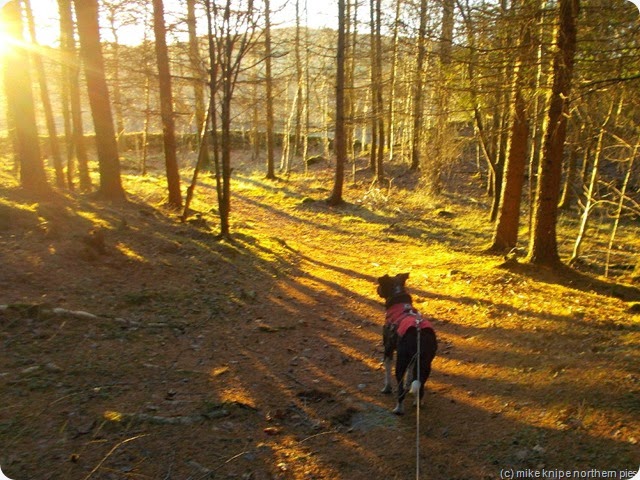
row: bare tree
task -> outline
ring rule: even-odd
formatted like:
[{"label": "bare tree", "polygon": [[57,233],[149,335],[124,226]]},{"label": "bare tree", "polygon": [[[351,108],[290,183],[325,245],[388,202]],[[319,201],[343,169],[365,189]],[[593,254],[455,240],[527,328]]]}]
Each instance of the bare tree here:
[{"label": "bare tree", "polygon": [[503,188],[501,194],[499,211],[496,223],[491,251],[503,253],[516,247],[518,237],[520,210],[528,149],[528,140],[530,129],[529,111],[527,111],[526,90],[532,77],[532,69],[535,51],[531,31],[533,18],[525,14],[521,28],[519,44],[519,57],[514,70],[514,99],[512,103],[510,142],[505,168]]},{"label": "bare tree", "polygon": [[423,138],[424,103],[423,99],[424,89],[424,67],[426,55],[426,50],[427,4],[427,0],[420,0],[419,26],[417,44],[417,53],[415,78],[412,95],[413,101],[413,132],[411,148],[411,170],[417,170],[420,166],[421,153]]},{"label": "bare tree", "polygon": [[[51,155],[55,171],[56,184],[60,189],[66,185],[61,152],[49,92],[41,50],[34,49],[33,60],[40,89],[40,94],[46,122],[48,134],[48,141]],[[30,0],[24,0],[25,10],[27,17],[30,37],[33,44],[38,45],[35,22],[33,16]]]},{"label": "bare tree", "polygon": [[371,143],[370,164],[378,182],[384,178],[384,170],[383,166],[385,145],[385,122],[383,95],[382,66],[382,37],[381,33],[382,15],[382,7],[381,0],[370,0],[371,56],[371,63],[370,67],[371,73]]},{"label": "bare tree", "polygon": [[118,147],[122,149],[122,142],[125,129],[122,94],[121,89],[121,42],[119,34],[119,16],[126,8],[128,4],[127,0],[110,0],[102,3],[103,10],[106,14],[110,32],[114,40],[113,42],[109,44],[112,63],[111,83],[113,100],[113,108]]},{"label": "bare tree", "polygon": [[267,157],[266,166],[267,170],[266,179],[275,179],[274,134],[274,119],[272,61],[271,36],[271,11],[270,0],[264,0],[265,16],[265,37],[264,41],[265,69],[266,109],[266,139]]},{"label": "bare tree", "polygon": [[163,0],[153,0],[153,10],[155,43],[160,89],[161,116],[163,129],[163,137],[166,173],[168,189],[168,205],[173,208],[182,208],[182,197],[180,189],[180,177],[178,167],[172,92],[168,50],[166,40],[166,28],[164,20],[164,7]]},{"label": "bare tree", "polygon": [[[197,29],[196,0],[187,0],[187,23],[189,39],[189,61],[192,75],[194,76],[193,85],[195,113],[195,119],[199,136],[201,132],[202,126],[205,122],[205,118],[207,114],[207,107],[205,104],[205,81],[207,77],[206,72],[203,66],[198,40]],[[207,165],[209,161],[207,148],[202,152],[203,158],[203,165]]]},{"label": "bare tree", "polygon": [[344,103],[345,95],[345,64],[346,36],[346,25],[345,2],[349,0],[338,0],[338,36],[337,47],[336,102],[335,127],[335,134],[334,141],[336,160],[335,178],[332,193],[326,202],[333,207],[344,203],[343,197],[344,175],[344,171],[347,153],[346,143],[345,114],[345,107]]},{"label": "bare tree", "polygon": [[87,192],[91,190],[92,184],[89,173],[87,149],[84,134],[79,79],[80,71],[74,31],[74,26],[71,0],[58,0],[60,23],[62,66],[63,100],[65,107],[69,105],[65,120],[65,133],[67,141],[67,182],[70,189],[74,189],[74,154],[78,165],[78,172],[81,191]]},{"label": "bare tree", "polygon": [[596,197],[596,191],[603,153],[604,138],[608,125],[612,119],[612,115],[614,108],[614,100],[612,97],[608,112],[603,121],[598,134],[595,148],[593,164],[591,168],[591,174],[585,194],[584,206],[578,231],[571,256],[569,260],[570,265],[577,261],[580,256],[581,252],[582,243],[584,239],[592,210],[598,203]]},{"label": "bare tree", "polygon": [[559,0],[559,26],[557,36],[557,52],[554,59],[553,72],[553,83],[548,112],[547,125],[543,148],[543,154],[539,170],[539,176],[533,218],[532,233],[529,246],[528,261],[536,265],[557,266],[561,263],[558,252],[556,230],[564,145],[566,134],[569,98],[571,90],[577,35],[576,21],[579,9],[579,0]]},{"label": "bare tree", "polygon": [[98,5],[97,0],[74,0],[80,43],[80,50],[85,72],[89,98],[96,136],[96,146],[98,154],[100,177],[100,187],[97,195],[106,200],[120,201],[125,199],[125,193],[121,182],[120,165],[109,92],[106,81],[98,18]]},{"label": "bare tree", "polygon": [[[220,128],[219,141],[214,114],[213,119],[214,148],[220,150],[220,162],[218,192],[220,223],[220,238],[228,238],[230,233],[231,189],[231,132],[233,95],[237,84],[238,76],[242,68],[242,61],[254,45],[254,41],[258,31],[258,12],[252,0],[237,2],[227,0],[222,4],[205,0],[209,27],[212,96],[216,97],[216,112],[219,112]],[[217,153],[213,154],[217,164]]]},{"label": "bare tree", "polygon": [[19,0],[11,0],[3,7],[1,11],[6,33],[14,39],[12,47],[5,52],[4,63],[4,80],[10,124],[14,129],[14,135],[17,158],[20,166],[20,184],[27,191],[34,194],[44,193],[49,190],[43,163],[41,158],[34,106],[31,77],[29,69],[29,54],[23,36],[23,20]]}]

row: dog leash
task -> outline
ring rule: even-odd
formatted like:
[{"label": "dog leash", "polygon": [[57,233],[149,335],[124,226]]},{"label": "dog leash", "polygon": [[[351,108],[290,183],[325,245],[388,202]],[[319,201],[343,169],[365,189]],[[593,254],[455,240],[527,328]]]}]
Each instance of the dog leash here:
[{"label": "dog leash", "polygon": [[421,315],[416,315],[417,345],[416,372],[417,380],[419,384],[418,389],[415,395],[416,403],[416,480],[419,480],[420,476],[420,390],[422,386],[421,384],[420,369],[420,358],[421,353],[420,349],[421,343],[420,339],[421,331],[420,324],[422,321]]}]

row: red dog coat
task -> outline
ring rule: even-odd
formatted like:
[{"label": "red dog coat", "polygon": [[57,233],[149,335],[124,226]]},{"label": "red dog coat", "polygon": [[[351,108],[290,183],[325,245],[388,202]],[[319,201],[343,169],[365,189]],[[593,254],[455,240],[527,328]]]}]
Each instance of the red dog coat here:
[{"label": "red dog coat", "polygon": [[386,314],[386,323],[395,325],[399,336],[403,336],[409,328],[414,327],[418,325],[420,329],[429,329],[434,330],[433,326],[430,321],[422,317],[422,315],[414,309],[412,305],[407,303],[400,303],[394,305],[387,309]]}]

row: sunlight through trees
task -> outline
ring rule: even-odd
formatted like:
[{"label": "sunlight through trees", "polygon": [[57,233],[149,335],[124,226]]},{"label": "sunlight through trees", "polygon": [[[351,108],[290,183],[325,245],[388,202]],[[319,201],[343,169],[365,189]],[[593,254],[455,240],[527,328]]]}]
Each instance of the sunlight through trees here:
[{"label": "sunlight through trees", "polygon": [[[342,182],[349,167],[356,182],[358,160],[367,158],[374,188],[391,188],[398,174],[385,172],[398,166],[409,168],[427,199],[454,192],[448,180],[459,171],[474,170],[476,186],[489,196],[495,232],[489,252],[512,253],[528,243],[530,262],[559,264],[554,230],[562,212],[577,211],[586,227],[579,237],[588,234],[586,221],[596,210],[615,217],[616,230],[639,215],[637,146],[640,49],[636,8],[627,1],[590,0],[567,16],[565,2],[537,2],[528,0],[417,2],[375,0],[320,7],[299,0],[293,3],[248,1],[156,0],[150,5],[136,0],[57,1],[58,9],[43,10],[39,0],[10,0],[3,9],[5,19],[12,18],[2,31],[5,121],[0,126],[25,188],[73,188],[77,182],[85,193],[96,183],[100,195],[111,200],[125,198],[121,177],[122,163],[131,161],[142,174],[148,171],[149,161],[161,148],[167,180],[167,204],[180,208],[185,200],[180,170],[196,166],[211,170],[219,181],[216,205],[223,237],[230,234],[231,182],[236,153],[251,144],[252,158],[264,164],[266,178],[274,180],[319,162],[336,171],[336,183],[329,203],[343,203]],[[188,195],[198,194],[195,174]],[[580,249],[576,248],[571,263],[580,262]]]}]

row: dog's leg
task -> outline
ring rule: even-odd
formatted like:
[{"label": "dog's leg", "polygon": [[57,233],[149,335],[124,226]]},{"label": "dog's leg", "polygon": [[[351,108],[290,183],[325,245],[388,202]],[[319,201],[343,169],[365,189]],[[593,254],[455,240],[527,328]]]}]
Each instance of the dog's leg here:
[{"label": "dog's leg", "polygon": [[384,382],[384,386],[381,392],[387,394],[392,392],[392,357],[386,357],[385,355],[384,361],[385,377]]},{"label": "dog's leg", "polygon": [[400,415],[404,414],[403,402],[407,393],[409,392],[409,388],[405,384],[404,378],[410,365],[414,353],[407,349],[408,345],[404,338],[399,341],[397,352],[397,358],[395,370],[395,374],[398,387],[397,402],[396,406],[393,411],[394,414]]},{"label": "dog's leg", "polygon": [[392,366],[393,354],[396,347],[397,337],[395,331],[391,325],[385,324],[383,328],[384,365],[385,373],[384,382],[384,386],[381,392],[387,394],[392,392]]},{"label": "dog's leg", "polygon": [[[397,349],[396,378],[398,385],[398,401],[393,413],[400,414],[404,413],[403,402],[408,392],[415,390],[423,391],[424,379],[424,372],[422,368],[424,363],[420,363],[421,370],[420,375],[420,379],[417,378],[417,362],[422,360],[417,358],[417,330],[413,327],[408,330],[404,336],[399,339]],[[421,349],[421,356],[427,350]],[[405,373],[408,378],[406,382],[404,381]],[[420,384],[418,389],[418,383]]]},{"label": "dog's leg", "polygon": [[426,382],[430,375],[432,362],[437,352],[437,342],[435,334],[430,331],[423,331],[421,335],[421,348],[420,371],[420,388],[419,397],[420,405],[422,405],[425,391]]},{"label": "dog's leg", "polygon": [[403,403],[405,397],[408,391],[405,387],[404,382],[404,376],[406,372],[407,367],[406,358],[401,357],[399,349],[396,365],[396,379],[398,387],[397,402],[396,406],[393,410],[393,413],[400,415],[404,414],[404,410]]}]

